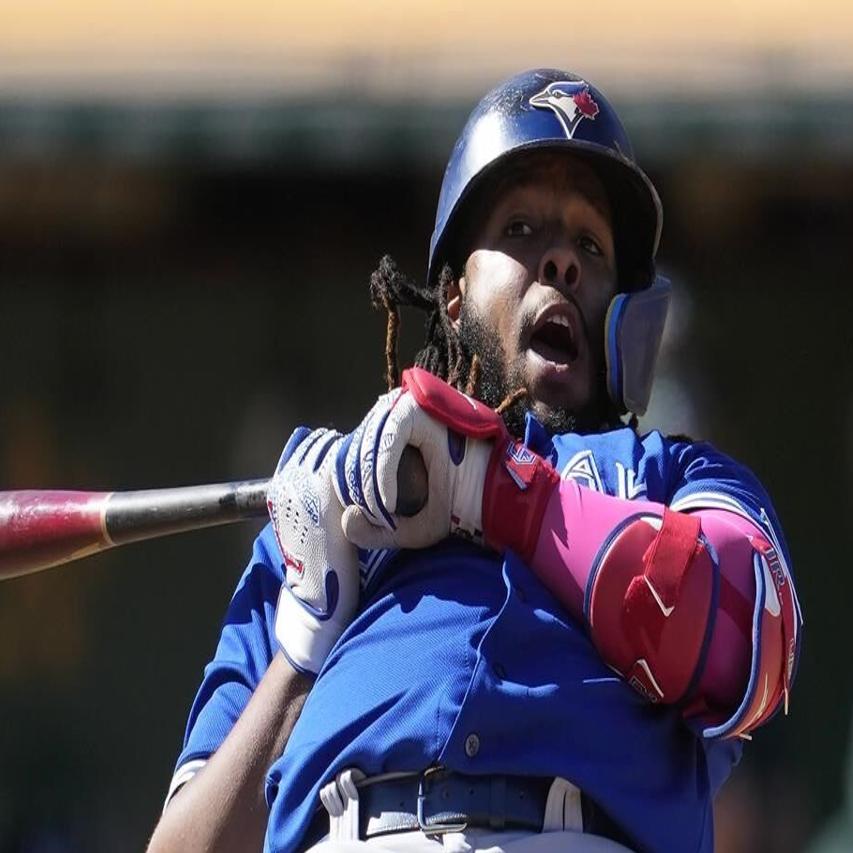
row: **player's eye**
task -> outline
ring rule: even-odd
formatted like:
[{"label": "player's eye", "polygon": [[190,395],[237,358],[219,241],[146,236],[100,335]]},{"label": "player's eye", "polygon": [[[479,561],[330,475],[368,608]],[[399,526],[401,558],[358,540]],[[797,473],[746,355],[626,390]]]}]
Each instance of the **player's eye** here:
[{"label": "player's eye", "polygon": [[532,233],[532,228],[526,221],[519,219],[511,220],[504,230],[507,237],[517,237],[530,236]]},{"label": "player's eye", "polygon": [[604,256],[604,251],[598,242],[593,238],[588,235],[583,235],[578,239],[578,244],[583,251],[598,257]]}]

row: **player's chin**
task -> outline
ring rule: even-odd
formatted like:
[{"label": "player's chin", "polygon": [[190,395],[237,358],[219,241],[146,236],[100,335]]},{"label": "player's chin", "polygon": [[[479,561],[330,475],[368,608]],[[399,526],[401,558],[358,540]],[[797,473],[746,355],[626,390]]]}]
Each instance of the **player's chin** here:
[{"label": "player's chin", "polygon": [[524,379],[534,413],[540,416],[546,412],[581,412],[588,406],[592,398],[594,386],[592,370],[585,351],[580,352],[574,360],[568,361],[551,360],[528,348],[525,354]]}]

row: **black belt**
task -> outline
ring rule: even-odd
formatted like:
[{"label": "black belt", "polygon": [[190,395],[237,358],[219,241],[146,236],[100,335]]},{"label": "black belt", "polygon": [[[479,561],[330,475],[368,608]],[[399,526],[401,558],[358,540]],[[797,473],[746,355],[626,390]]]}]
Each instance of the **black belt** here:
[{"label": "black belt", "polygon": [[486,827],[494,829],[515,828],[541,832],[548,790],[552,780],[512,776],[468,776],[444,770],[436,770],[426,774],[359,786],[359,820],[361,837],[366,839],[377,835],[419,829],[428,834],[461,831],[467,827]]},{"label": "black belt", "polygon": [[[434,769],[422,774],[412,774],[403,777],[361,782],[358,786],[359,837],[363,840],[385,834],[419,830],[429,835],[463,830],[469,827],[489,828],[494,830],[521,829],[537,832],[542,830],[547,799],[553,778],[493,775],[469,776],[442,769]],[[630,843],[614,823],[581,792],[583,831],[604,836],[624,844]],[[322,806],[313,818],[305,837],[305,847],[310,847],[329,834],[329,815]]]}]

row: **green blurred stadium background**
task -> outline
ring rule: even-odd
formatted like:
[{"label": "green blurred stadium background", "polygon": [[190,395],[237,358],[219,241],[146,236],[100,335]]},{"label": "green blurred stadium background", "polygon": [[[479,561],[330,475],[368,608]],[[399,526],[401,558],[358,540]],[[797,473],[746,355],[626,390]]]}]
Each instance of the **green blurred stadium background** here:
[{"label": "green blurred stadium background", "polygon": [[[487,87],[524,66],[554,65],[580,71],[605,90],[616,104],[665,203],[665,225],[660,260],[678,290],[651,411],[641,424],[708,438],[752,467],[768,486],[785,525],[806,617],[806,640],[791,716],[760,731],[718,805],[719,851],[853,850],[844,812],[853,796],[846,769],[853,689],[846,667],[852,593],[847,543],[853,478],[853,389],[850,272],[853,260],[853,18],[842,2],[612,3],[581,9],[549,1],[524,10],[507,3],[318,3],[311,7],[257,3],[122,3],[4,2],[0,28],[0,487],[144,488],[266,475],[290,430],[300,422],[351,427],[381,388],[384,322],[367,307],[367,280],[380,255],[389,251],[412,275],[422,275],[443,165],[468,110]],[[134,546],[0,587],[0,853],[141,850],[159,812],[192,698],[255,529],[250,524]],[[411,353],[420,335],[419,317],[405,316],[403,341]]]}]

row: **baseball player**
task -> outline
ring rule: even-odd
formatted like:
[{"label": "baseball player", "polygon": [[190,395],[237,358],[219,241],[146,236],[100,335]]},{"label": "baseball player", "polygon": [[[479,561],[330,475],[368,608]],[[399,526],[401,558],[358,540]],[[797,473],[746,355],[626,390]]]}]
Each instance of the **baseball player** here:
[{"label": "baseball player", "polygon": [[[474,110],[455,147],[442,184],[425,285],[414,284],[386,258],[371,280],[372,299],[389,311],[388,390],[351,434],[299,428],[285,446],[269,496],[272,523],[260,534],[229,608],[215,656],[205,671],[151,850],[298,850],[713,851],[713,800],[754,730],[787,705],[800,639],[801,620],[781,530],[768,496],[751,473],[707,444],[637,430],[636,416],[646,410],[670,288],[654,271],[662,212],[655,188],[636,164],[628,138],[611,105],[593,85],[565,71],[539,70],[516,75],[487,95]],[[400,305],[415,305],[428,311],[426,344],[398,385],[395,339]],[[420,505],[399,468],[409,445],[419,450],[426,470],[426,501]]]}]

